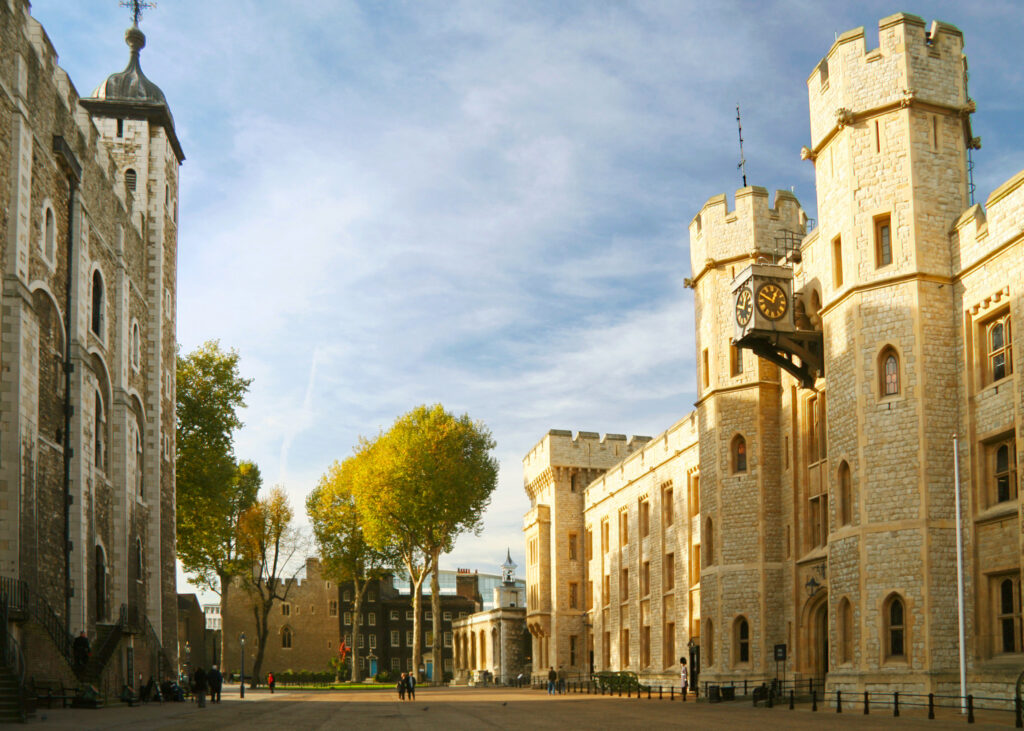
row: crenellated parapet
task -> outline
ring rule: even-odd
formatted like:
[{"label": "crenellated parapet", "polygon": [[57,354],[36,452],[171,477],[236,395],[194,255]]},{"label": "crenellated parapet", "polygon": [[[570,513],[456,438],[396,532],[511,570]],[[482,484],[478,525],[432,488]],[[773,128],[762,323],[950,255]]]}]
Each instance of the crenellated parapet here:
[{"label": "crenellated parapet", "polygon": [[789,191],[777,190],[771,203],[767,189],[759,186],[749,186],[736,191],[734,208],[730,211],[726,194],[710,197],[689,225],[692,281],[698,280],[704,272],[721,264],[752,256],[761,253],[774,258],[788,247],[798,245],[805,232],[807,217],[794,194]]},{"label": "crenellated parapet", "polygon": [[965,118],[975,109],[967,96],[962,32],[954,26],[934,20],[929,29],[921,17],[898,12],[879,21],[878,47],[868,51],[863,26],[849,31],[839,36],[807,80],[811,125],[811,148],[804,155],[814,157],[836,132],[865,118],[893,108],[920,105],[962,113]]},{"label": "crenellated parapet", "polygon": [[955,224],[952,234],[955,243],[954,256],[960,257],[954,263],[956,271],[970,270],[981,263],[991,254],[1010,242],[1024,235],[1024,169],[995,190],[988,198],[984,206],[977,204],[965,211]]},{"label": "crenellated parapet", "polygon": [[578,488],[581,492],[595,478],[650,441],[650,437],[609,433],[604,435],[594,432],[552,429],[537,443],[523,459],[524,488],[532,500],[536,500],[541,491],[553,484],[559,476],[571,479],[571,475],[562,472],[574,473],[579,476]]}]

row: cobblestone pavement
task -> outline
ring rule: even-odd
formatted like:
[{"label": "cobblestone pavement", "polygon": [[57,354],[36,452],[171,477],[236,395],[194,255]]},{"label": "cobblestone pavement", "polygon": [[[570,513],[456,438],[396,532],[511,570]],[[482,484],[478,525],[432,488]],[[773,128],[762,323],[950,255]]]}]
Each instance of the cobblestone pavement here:
[{"label": "cobblestone pavement", "polygon": [[[867,716],[857,707],[846,707],[841,715],[823,708],[813,713],[807,704],[790,711],[787,706],[755,709],[745,702],[712,704],[663,700],[569,694],[552,698],[542,691],[529,689],[419,688],[416,701],[400,702],[392,691],[279,691],[271,696],[266,690],[247,691],[245,700],[239,700],[236,688],[226,689],[223,702],[200,709],[191,703],[151,704],[139,707],[114,707],[96,710],[41,708],[27,726],[59,729],[231,729],[250,731],[261,729],[439,729],[455,731],[466,729],[659,729],[669,727],[730,730],[780,728],[807,729],[889,729],[1014,728],[1013,713],[980,710],[972,727],[955,710],[939,709],[937,720],[928,721],[923,709],[901,708],[901,716],[893,719],[890,709],[877,709]],[[5,728],[25,728],[21,725],[9,725]]]}]

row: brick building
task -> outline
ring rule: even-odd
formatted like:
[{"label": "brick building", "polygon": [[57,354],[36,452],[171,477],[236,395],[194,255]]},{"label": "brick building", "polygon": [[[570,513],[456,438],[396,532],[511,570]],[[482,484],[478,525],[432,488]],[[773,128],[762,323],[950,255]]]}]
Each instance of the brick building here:
[{"label": "brick building", "polygon": [[700,681],[723,682],[776,676],[775,647],[786,646],[779,673],[847,692],[871,690],[959,693],[956,494],[962,497],[967,679],[970,693],[1011,695],[1024,654],[1020,581],[1024,536],[1017,468],[1022,443],[1015,424],[1024,423],[1020,363],[1010,324],[1024,316],[1020,285],[1024,259],[1024,171],[1003,184],[981,205],[971,205],[968,156],[981,143],[973,137],[962,33],[952,26],[899,13],[879,21],[878,48],[868,49],[863,28],[841,34],[808,79],[812,137],[800,156],[815,166],[818,221],[814,226],[791,193],[752,187],[708,199],[689,225],[698,373],[696,410],[653,439],[551,430],[524,459],[524,480],[531,507],[525,520],[529,622],[537,664],[606,669],[629,669],[650,677],[676,677],[681,655],[699,662]]},{"label": "brick building", "polygon": [[[140,69],[140,53],[146,38],[135,24],[124,35],[130,50],[128,67],[105,80],[89,97],[80,97],[26,0],[4,0],[0,5],[0,179],[5,202],[0,213],[0,571],[11,612],[8,626],[26,658],[28,675],[63,678],[69,685],[85,679],[114,694],[139,674],[153,675],[176,666],[177,604],[175,584],[174,432],[175,317],[178,175],[183,156],[166,98]],[[76,675],[70,664],[69,636],[83,630],[92,638],[93,661]]]}]

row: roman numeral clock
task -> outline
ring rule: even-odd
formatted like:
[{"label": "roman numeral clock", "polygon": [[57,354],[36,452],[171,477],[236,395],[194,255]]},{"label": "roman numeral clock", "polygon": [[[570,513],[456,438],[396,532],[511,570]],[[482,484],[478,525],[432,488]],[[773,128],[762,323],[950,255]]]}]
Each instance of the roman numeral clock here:
[{"label": "roman numeral clock", "polygon": [[820,331],[798,329],[795,311],[798,305],[802,306],[800,291],[795,293],[793,269],[789,266],[769,264],[751,264],[739,273],[733,281],[732,288],[734,319],[734,344],[738,347],[750,349],[760,357],[775,363],[798,378],[804,387],[813,388],[816,377],[822,373],[822,343]]}]

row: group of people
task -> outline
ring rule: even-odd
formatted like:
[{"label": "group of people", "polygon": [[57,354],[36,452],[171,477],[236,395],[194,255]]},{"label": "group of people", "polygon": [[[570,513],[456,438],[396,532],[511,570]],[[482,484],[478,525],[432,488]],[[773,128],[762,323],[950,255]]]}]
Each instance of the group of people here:
[{"label": "group of people", "polygon": [[193,697],[201,709],[206,706],[206,693],[210,693],[211,702],[220,703],[223,683],[223,676],[216,664],[208,671],[201,667],[196,668],[191,679],[192,683]]},{"label": "group of people", "polygon": [[396,689],[401,700],[415,700],[415,691],[416,681],[415,676],[411,673],[403,672],[396,684]]},{"label": "group of people", "polygon": [[547,689],[549,695],[562,694],[566,692],[566,688],[567,674],[562,665],[556,673],[553,666],[549,668]]}]

